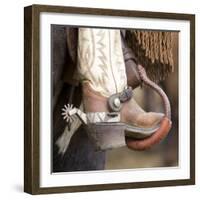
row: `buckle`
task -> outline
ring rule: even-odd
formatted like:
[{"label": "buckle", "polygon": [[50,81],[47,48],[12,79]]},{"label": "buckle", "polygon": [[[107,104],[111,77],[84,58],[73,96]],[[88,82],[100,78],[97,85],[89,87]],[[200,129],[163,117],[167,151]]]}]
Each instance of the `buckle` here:
[{"label": "buckle", "polygon": [[112,95],[108,98],[108,105],[110,110],[115,112],[119,112],[121,110],[122,104],[123,103],[130,100],[132,98],[133,92],[131,87],[128,87],[124,89],[121,93],[117,93]]}]

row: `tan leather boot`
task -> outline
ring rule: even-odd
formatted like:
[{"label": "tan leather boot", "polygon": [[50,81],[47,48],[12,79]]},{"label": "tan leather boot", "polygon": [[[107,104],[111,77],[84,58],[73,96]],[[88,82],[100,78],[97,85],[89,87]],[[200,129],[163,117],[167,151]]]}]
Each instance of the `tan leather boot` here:
[{"label": "tan leather boot", "polygon": [[[120,111],[120,122],[125,125],[125,130],[127,134],[127,136],[135,138],[144,138],[150,135],[156,131],[159,127],[161,121],[164,116],[164,114],[151,112],[148,113],[143,110],[136,102],[133,97],[132,98],[123,103],[122,103]],[[90,113],[107,112],[105,113],[113,112],[112,108],[109,105],[109,98],[104,97],[100,93],[96,92],[90,87],[89,82],[85,81],[82,85],[83,93],[83,102],[84,112],[86,113]],[[112,125],[111,128],[112,130]]]},{"label": "tan leather boot", "polygon": [[[144,150],[160,142],[168,133],[171,127],[171,123],[170,119],[163,114],[159,113],[149,112],[145,112],[136,102],[133,97],[131,99],[123,103],[120,110],[120,120],[116,122],[104,123],[104,121],[98,121],[98,123],[92,123],[88,126],[88,132],[89,130],[94,141],[96,138],[96,142],[99,142],[100,149],[105,149],[112,148],[111,144],[115,144],[113,146],[114,148],[118,147],[123,146],[123,142],[124,136],[127,145],[130,149],[139,150]],[[112,110],[109,105],[109,98],[104,97],[99,93],[94,91],[90,86],[88,82],[84,82],[82,85],[83,93],[83,104],[85,113],[112,113]],[[108,141],[113,140],[113,143]]]}]

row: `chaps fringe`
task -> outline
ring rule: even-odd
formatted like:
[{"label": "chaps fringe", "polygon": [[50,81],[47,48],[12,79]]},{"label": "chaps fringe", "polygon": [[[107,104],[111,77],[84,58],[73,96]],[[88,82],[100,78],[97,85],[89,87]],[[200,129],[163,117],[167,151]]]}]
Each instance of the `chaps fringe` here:
[{"label": "chaps fringe", "polygon": [[153,31],[129,30],[128,30],[126,34],[126,40],[130,48],[132,48],[138,60],[138,63],[144,66],[146,70],[149,77],[154,81],[158,82],[165,79],[169,74],[169,73],[173,72],[174,68],[173,56],[172,52],[173,42],[173,32]]}]

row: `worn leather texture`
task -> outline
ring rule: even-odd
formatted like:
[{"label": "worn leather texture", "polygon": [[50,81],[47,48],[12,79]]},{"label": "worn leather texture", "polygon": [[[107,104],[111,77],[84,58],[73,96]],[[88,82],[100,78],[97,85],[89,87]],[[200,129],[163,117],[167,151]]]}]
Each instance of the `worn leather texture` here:
[{"label": "worn leather texture", "polygon": [[[121,118],[121,122],[143,128],[149,128],[158,125],[164,116],[162,113],[145,112],[136,102],[133,97],[132,99],[124,103],[123,102],[122,108],[120,112]],[[99,93],[94,91],[90,86],[89,82],[85,82],[82,84],[83,96],[83,102],[86,114],[88,112],[109,112],[108,102],[108,98],[104,97]]]},{"label": "worn leather texture", "polygon": [[141,84],[141,80],[137,69],[137,59],[134,53],[133,54],[133,50],[129,48],[125,39],[125,33],[124,35],[122,31],[121,34],[121,41],[123,53],[125,63],[127,78],[127,82],[128,86],[130,86],[134,89],[140,85]]},{"label": "worn leather texture", "polygon": [[131,139],[133,138],[126,137],[126,143],[128,147],[129,148],[133,150],[145,150],[149,148],[158,143],[167,136],[168,133],[171,128],[171,121],[166,117],[165,116],[162,120],[160,127],[156,132],[149,137],[146,138],[142,140],[133,139],[135,140]]},{"label": "worn leather texture", "polygon": [[92,89],[88,81],[86,81],[82,83],[83,101],[84,112],[88,113],[89,112],[109,112],[109,110],[107,102],[107,98],[102,96],[100,93],[93,90]]},{"label": "worn leather texture", "polygon": [[145,128],[150,128],[158,125],[163,117],[164,117],[164,114],[160,113],[150,112],[146,112],[138,105],[134,99],[133,97],[132,99],[124,103],[120,112],[121,116],[121,122],[138,127]]}]

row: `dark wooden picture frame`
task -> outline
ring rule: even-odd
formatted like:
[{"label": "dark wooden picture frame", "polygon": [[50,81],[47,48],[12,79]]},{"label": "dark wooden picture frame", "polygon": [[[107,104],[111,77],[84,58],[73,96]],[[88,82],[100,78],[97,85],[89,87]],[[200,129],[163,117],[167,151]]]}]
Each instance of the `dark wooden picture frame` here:
[{"label": "dark wooden picture frame", "polygon": [[[42,5],[34,5],[25,7],[24,12],[24,94],[24,161],[24,191],[31,194],[61,193],[64,192],[73,192],[105,190],[120,189],[167,186],[184,185],[188,185],[195,184],[195,16],[191,14],[184,14],[136,11],[103,9],[89,8],[69,7]],[[167,180],[143,182],[121,183],[104,184],[56,187],[40,187],[40,128],[40,104],[39,100],[40,88],[40,81],[39,77],[40,71],[40,55],[39,51],[40,39],[40,12],[59,13],[86,14],[91,16],[98,15],[132,17],[175,20],[184,20],[189,21],[190,25],[190,176],[188,179],[174,180]]]}]

